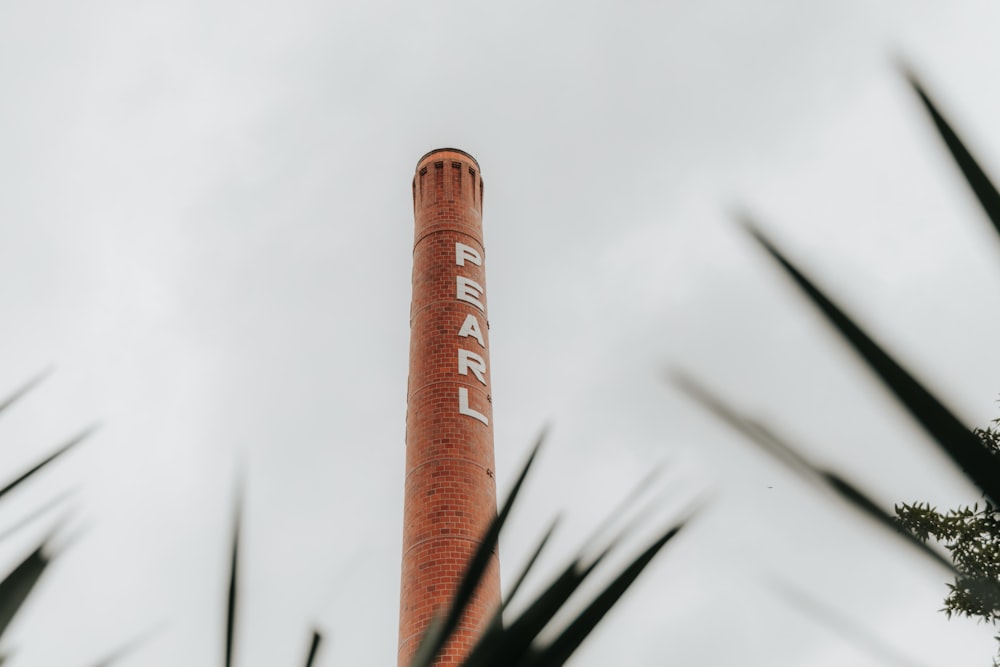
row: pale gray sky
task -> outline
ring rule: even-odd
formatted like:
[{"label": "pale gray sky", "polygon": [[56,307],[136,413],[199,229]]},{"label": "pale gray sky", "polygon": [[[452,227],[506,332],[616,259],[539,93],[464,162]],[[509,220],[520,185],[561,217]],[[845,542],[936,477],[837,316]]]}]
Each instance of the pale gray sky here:
[{"label": "pale gray sky", "polygon": [[[0,424],[8,475],[95,419],[104,425],[98,436],[0,509],[0,528],[66,488],[77,488],[75,524],[89,528],[47,577],[5,641],[22,665],[83,665],[151,627],[160,632],[121,666],[220,665],[228,520],[237,460],[248,470],[239,661],[245,667],[300,664],[313,622],[329,635],[318,665],[393,665],[396,645],[412,219],[410,181],[417,158],[432,148],[455,145],[475,155],[483,167],[498,482],[502,491],[544,422],[555,428],[500,550],[508,578],[553,513],[567,514],[543,568],[560,565],[602,514],[653,466],[666,460],[671,507],[708,488],[716,495],[711,508],[662,556],[579,654],[575,665],[882,666],[769,589],[768,578],[779,574],[927,667],[985,667],[995,649],[989,628],[943,618],[944,578],[762,457],[661,382],[663,368],[679,363],[793,436],[811,455],[868,483],[883,503],[924,498],[945,505],[975,498],[726,215],[738,203],[754,209],[777,239],[975,425],[998,415],[1000,250],[890,59],[905,54],[994,173],[1000,173],[998,9],[993,2],[831,2],[571,3],[119,1],[51,2],[0,5],[0,266],[2,393],[52,363],[57,372]],[[9,563],[50,525],[43,521],[0,547]]]}]

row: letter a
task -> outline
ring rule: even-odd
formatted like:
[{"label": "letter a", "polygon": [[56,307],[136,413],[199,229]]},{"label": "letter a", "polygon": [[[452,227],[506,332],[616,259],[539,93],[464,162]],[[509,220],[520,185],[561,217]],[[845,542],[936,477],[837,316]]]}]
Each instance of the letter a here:
[{"label": "letter a", "polygon": [[459,408],[459,414],[466,415],[478,420],[488,427],[489,424],[488,420],[485,415],[469,408],[469,400],[468,389],[464,387],[460,387],[458,390]]},{"label": "letter a", "polygon": [[459,337],[473,337],[477,340],[481,347],[486,348],[481,329],[476,316],[470,313],[467,316],[458,334]]}]

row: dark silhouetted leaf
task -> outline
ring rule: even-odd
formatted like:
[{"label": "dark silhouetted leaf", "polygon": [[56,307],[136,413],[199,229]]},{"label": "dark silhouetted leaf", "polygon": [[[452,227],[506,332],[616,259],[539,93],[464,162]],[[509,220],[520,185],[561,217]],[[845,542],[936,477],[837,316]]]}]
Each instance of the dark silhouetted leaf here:
[{"label": "dark silhouetted leaf", "polygon": [[68,491],[52,499],[29,514],[23,517],[13,525],[5,529],[0,535],[0,541],[2,541],[39,517],[46,512],[59,504],[72,495],[74,492]]},{"label": "dark silhouetted leaf", "polygon": [[51,369],[46,369],[40,373],[16,390],[6,398],[0,401],[0,415],[4,412],[30,391],[51,373]]},{"label": "dark silhouetted leaf", "polygon": [[543,429],[501,510],[490,523],[481,541],[469,562],[446,614],[437,617],[429,626],[425,632],[411,662],[411,667],[430,667],[457,626],[483,575],[495,550],[500,531],[508,516],[530,468],[538,453],[546,435]]},{"label": "dark silhouetted leaf", "polygon": [[743,219],[747,229],[758,242],[779,264],[833,326],[862,358],[876,375],[933,439],[952,459],[972,482],[977,485],[996,506],[1000,500],[1000,462],[991,455],[978,437],[967,428],[936,398],[874,341],[777,249],[775,245],[748,219]]},{"label": "dark silhouetted leaf", "polygon": [[[505,628],[496,623],[489,625],[464,663],[462,667],[505,667],[509,665],[523,665],[525,661],[538,659],[531,649],[539,634],[563,607],[580,586],[622,539],[632,525],[627,525],[602,548],[595,557],[585,560],[582,554],[591,548],[591,544],[607,529],[609,522],[604,520],[586,542],[580,552],[543,592],[539,594],[519,616]],[[639,497],[641,489],[649,483],[655,474],[643,481],[610,516],[620,520],[630,505]],[[576,633],[584,626],[578,625]]]},{"label": "dark silhouetted leaf", "polygon": [[877,659],[898,667],[923,667],[921,663],[914,661],[887,644],[867,630],[863,625],[854,621],[786,582],[772,578],[770,588],[784,600],[817,619],[820,623],[836,632],[856,646],[865,650]]},{"label": "dark silhouetted leaf", "polygon": [[525,663],[525,667],[559,667],[564,664],[585,639],[616,603],[668,541],[678,533],[684,524],[683,523],[670,529],[653,543],[624,569],[567,627],[552,643],[540,651]]},{"label": "dark silhouetted leaf", "polygon": [[46,466],[51,463],[91,435],[96,429],[96,427],[90,427],[71,439],[50,455],[0,489],[0,497],[4,496]]},{"label": "dark silhouetted leaf", "polygon": [[305,667],[313,667],[314,662],[318,653],[322,638],[321,634],[318,630],[314,630],[312,636],[309,649],[305,663]]},{"label": "dark silhouetted leaf", "polygon": [[890,514],[880,508],[865,492],[839,474],[815,464],[799,453],[789,444],[766,426],[741,414],[689,376],[676,371],[671,377],[677,386],[750,441],[788,467],[807,481],[825,488],[838,496],[875,523],[951,572],[956,573],[953,564],[941,554],[900,527]]},{"label": "dark silhouetted leaf", "polygon": [[242,479],[240,479],[237,489],[232,525],[229,579],[227,609],[225,648],[225,667],[232,667],[234,663],[234,650],[235,628],[237,619],[238,591],[238,569],[240,534],[242,515]]},{"label": "dark silhouetted leaf", "polygon": [[606,555],[606,551],[585,567],[579,558],[574,559],[548,587],[533,602],[515,621],[505,628],[492,628],[482,636],[464,663],[464,667],[491,667],[503,665],[517,665],[527,654],[535,638]]},{"label": "dark silhouetted leaf", "polygon": [[514,598],[538,559],[555,530],[559,520],[558,516],[550,525],[529,559],[516,579],[507,596],[499,608],[495,610],[494,615],[487,624],[486,634],[502,632],[502,615]]},{"label": "dark silhouetted leaf", "polygon": [[11,572],[0,583],[0,637],[2,637],[11,622],[17,614],[51,561],[51,555],[48,551],[51,536],[47,536],[37,548],[33,551]]},{"label": "dark silhouetted leaf", "polygon": [[158,628],[147,632],[133,639],[91,665],[91,667],[110,667],[142,646],[159,633]]},{"label": "dark silhouetted leaf", "polygon": [[992,222],[996,231],[1000,235],[1000,194],[987,175],[929,96],[921,83],[912,71],[904,67],[904,73],[909,83],[919,97],[943,140],[961,171],[966,181],[977,198],[981,206]]},{"label": "dark silhouetted leaf", "polygon": [[507,597],[498,613],[507,607],[518,591],[556,529],[560,519],[557,516],[552,522],[524,567],[511,587]]}]

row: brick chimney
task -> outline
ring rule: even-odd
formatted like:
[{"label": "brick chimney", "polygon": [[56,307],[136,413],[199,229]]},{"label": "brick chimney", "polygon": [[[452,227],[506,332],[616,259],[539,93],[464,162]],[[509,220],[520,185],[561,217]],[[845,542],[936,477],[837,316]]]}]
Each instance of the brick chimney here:
[{"label": "brick chimney", "polygon": [[[419,160],[412,186],[415,224],[412,283],[410,357],[407,403],[405,498],[398,665],[407,667],[423,633],[435,614],[449,604],[466,565],[496,509],[484,247],[482,232],[483,183],[478,162],[463,150],[444,148],[429,152]],[[436,664],[457,663],[467,654],[500,601],[499,564],[495,553],[484,579],[458,629]]]}]

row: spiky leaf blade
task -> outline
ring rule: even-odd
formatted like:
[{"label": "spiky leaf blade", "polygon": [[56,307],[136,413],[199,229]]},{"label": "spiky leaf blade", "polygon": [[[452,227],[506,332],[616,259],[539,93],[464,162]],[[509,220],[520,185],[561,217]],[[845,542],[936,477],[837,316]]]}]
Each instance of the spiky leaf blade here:
[{"label": "spiky leaf blade", "polygon": [[6,576],[0,583],[0,638],[5,633],[9,625],[20,610],[51,561],[48,551],[48,537]]},{"label": "spiky leaf blade", "polygon": [[673,377],[676,384],[689,395],[763,451],[785,465],[807,482],[827,488],[897,539],[903,539],[906,543],[953,573],[955,567],[940,553],[899,527],[888,513],[883,510],[858,486],[838,473],[818,466],[802,455],[790,444],[765,425],[740,413],[694,379],[682,373],[675,373]]},{"label": "spiky leaf blade", "polygon": [[0,542],[1,542],[35,520],[40,516],[59,504],[72,495],[72,492],[64,492],[21,518],[15,523],[0,532]]},{"label": "spiky leaf blade", "polygon": [[749,220],[743,221],[753,237],[784,270],[794,282],[865,362],[873,372],[947,455],[953,460],[969,479],[981,489],[996,506],[1000,500],[1000,462],[990,454],[978,437],[967,428],[933,395],[869,336],[809,279]]},{"label": "spiky leaf blade", "polygon": [[0,489],[0,497],[1,497],[12,491],[51,463],[65,454],[92,434],[96,429],[96,427],[90,427],[72,438],[47,457],[36,464],[8,483]]},{"label": "spiky leaf blade", "polygon": [[242,519],[242,482],[238,486],[232,522],[230,549],[229,575],[227,601],[226,631],[225,640],[225,667],[233,667],[238,603],[238,573],[241,523]]},{"label": "spiky leaf blade", "polygon": [[904,73],[910,85],[918,96],[929,115],[937,130],[982,208],[992,222],[996,231],[1000,235],[1000,194],[996,187],[926,91],[923,85],[912,71],[904,68]]},{"label": "spiky leaf blade", "polygon": [[565,568],[560,574],[533,602],[524,612],[507,627],[483,635],[462,667],[497,667],[515,665],[527,656],[535,639],[587,577],[591,574],[605,554],[601,554],[595,561],[585,567],[577,558]]},{"label": "spiky leaf blade", "polygon": [[916,662],[889,645],[862,624],[858,623],[812,596],[784,581],[772,579],[771,589],[783,599],[813,617],[819,622],[847,639],[853,644],[866,651],[880,662],[897,667],[925,667],[920,663]]},{"label": "spiky leaf blade", "polygon": [[559,522],[559,517],[553,520],[514,582],[509,591],[507,599],[503,602],[502,609],[507,608],[531,571],[554,532]]},{"label": "spiky leaf blade", "polygon": [[126,643],[120,646],[113,651],[97,661],[91,664],[91,667],[111,667],[119,662],[122,658],[126,657],[147,643],[158,631],[154,629],[134,638]]},{"label": "spiky leaf blade", "polygon": [[491,521],[467,566],[448,610],[428,626],[410,663],[411,667],[430,667],[456,628],[487,568],[495,550],[499,535],[527,475],[545,439],[546,433],[544,429],[538,438],[518,476],[512,489],[499,513]]},{"label": "spiky leaf blade", "polygon": [[34,388],[51,373],[51,369],[47,369],[38,374],[16,390],[6,398],[0,401],[0,413],[4,412],[12,406]]},{"label": "spiky leaf blade", "polygon": [[313,667],[316,658],[318,653],[322,638],[321,634],[318,630],[314,630],[311,637],[310,646],[305,663],[305,667]]},{"label": "spiky leaf blade", "polygon": [[683,527],[683,523],[669,529],[629,564],[567,627],[552,643],[543,649],[525,663],[524,667],[561,667],[569,658],[612,608],[659,552]]}]

